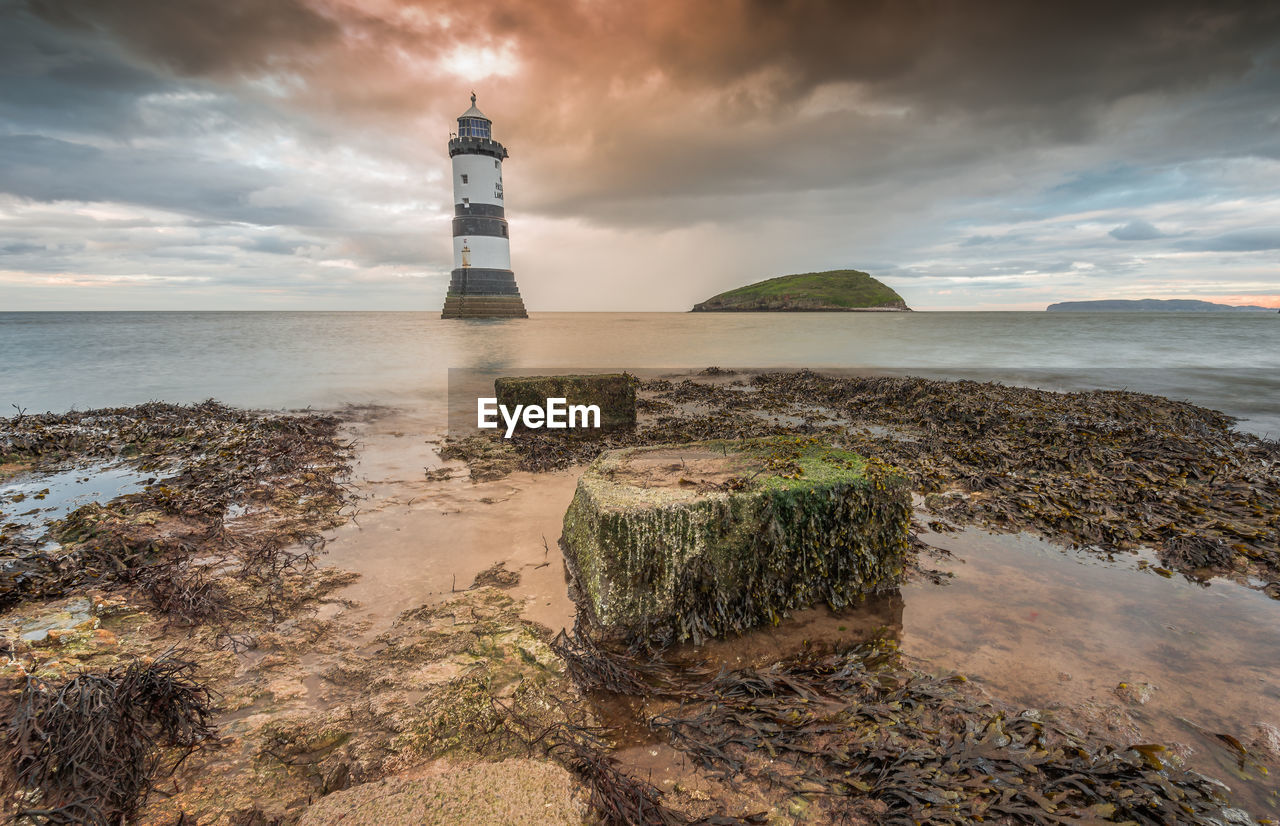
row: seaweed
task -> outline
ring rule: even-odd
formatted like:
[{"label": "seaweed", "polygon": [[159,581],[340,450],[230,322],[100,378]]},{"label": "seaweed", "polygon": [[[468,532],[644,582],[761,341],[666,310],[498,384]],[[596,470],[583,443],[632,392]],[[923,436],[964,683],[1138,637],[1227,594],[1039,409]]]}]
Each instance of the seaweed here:
[{"label": "seaweed", "polygon": [[[108,459],[155,475],[144,490],[101,504],[84,505],[50,527],[48,537],[60,544],[56,551],[38,550],[0,537],[0,556],[9,557],[0,568],[0,609],[29,598],[54,598],[87,585],[158,583],[171,598],[162,599],[165,611],[207,613],[209,584],[178,583],[177,579],[201,575],[182,566],[195,554],[242,558],[245,573],[274,585],[283,573],[305,567],[323,547],[319,532],[341,522],[340,512],[353,500],[347,480],[353,447],[338,438],[339,418],[314,414],[269,415],[238,410],[210,401],[188,406],[153,403],[134,407],[21,416],[0,420],[0,462],[25,461],[36,474],[90,458]],[[237,511],[254,511],[244,528],[234,523]],[[284,548],[303,544],[302,556]]]},{"label": "seaweed", "polygon": [[1153,544],[1169,565],[1188,573],[1207,568],[1221,573],[1252,564],[1280,571],[1280,444],[1234,430],[1231,416],[1182,402],[1128,391],[1057,392],[973,381],[937,381],[908,377],[833,377],[804,372],[760,374],[752,379],[764,405],[822,407],[842,412],[849,447],[876,455],[910,473],[914,486],[925,493],[959,493],[944,500],[943,516],[953,523],[978,523],[1006,530],[1029,529],[1104,552]]},{"label": "seaweed", "polygon": [[1078,822],[1083,815],[1139,823],[1217,823],[1226,801],[1219,786],[1197,775],[1172,770],[1151,756],[1159,747],[1143,744],[1124,747],[1094,741],[1033,711],[1021,712],[970,696],[960,675],[936,677],[902,668],[894,643],[882,640],[828,653],[808,651],[765,668],[726,672],[689,692],[683,704],[649,722],[703,768],[729,778],[744,774],[768,785],[800,794],[820,789],[832,814],[872,816],[884,824],[963,823],[994,819],[1031,824]]},{"label": "seaweed", "polygon": [[671,693],[676,687],[668,666],[637,651],[626,652],[598,644],[582,627],[581,620],[577,619],[571,632],[562,629],[550,644],[553,652],[565,662],[568,674],[581,691],[587,692],[600,690],[618,694],[636,696],[661,696]]},{"label": "seaweed", "polygon": [[585,782],[590,792],[590,804],[594,813],[608,826],[682,826],[691,822],[683,814],[664,805],[661,791],[651,784],[620,770],[616,760],[607,752],[607,743],[588,729],[560,724],[546,734],[546,753],[558,760]]},{"label": "seaweed", "polygon": [[5,738],[6,770],[0,778],[6,790],[20,795],[14,818],[49,824],[64,823],[116,824],[129,819],[143,806],[159,773],[172,773],[193,752],[216,742],[216,731],[210,723],[214,699],[209,689],[195,678],[196,665],[171,650],[153,660],[137,660],[97,673],[81,673],[58,685],[29,676],[20,692]]},{"label": "seaweed", "polygon": [[[817,799],[831,820],[864,819],[887,824],[1002,822],[1033,824],[1066,824],[1088,819],[1145,824],[1218,824],[1228,803],[1224,787],[1197,774],[1176,770],[1160,759],[1164,746],[1142,743],[1119,745],[1074,730],[1037,710],[1020,710],[986,698],[960,674],[933,676],[906,667],[893,640],[878,640],[824,650],[813,647],[763,667],[722,671],[712,678],[665,660],[650,660],[639,673],[624,654],[577,641],[570,655],[570,675],[581,680],[584,671],[571,663],[586,649],[591,661],[612,660],[613,665],[588,669],[580,688],[598,690],[619,665],[630,675],[613,683],[628,693],[642,694],[658,683],[669,707],[646,717],[647,725],[727,789],[750,783],[779,799]],[[638,817],[662,801],[646,784],[636,784],[607,756],[602,732],[565,731],[553,740],[575,770],[594,787],[593,802],[601,811]]]},{"label": "seaweed", "polygon": [[502,443],[510,468],[540,472],[592,461],[605,451],[619,447],[820,432],[824,438],[903,469],[939,519],[952,526],[976,524],[999,530],[1030,530],[1104,553],[1150,544],[1167,567],[1193,575],[1250,571],[1272,582],[1280,571],[1280,442],[1236,431],[1233,417],[1187,403],[1129,391],[1056,392],[989,382],[932,380],[914,377],[840,377],[805,370],[751,375],[748,391],[718,383],[656,379],[642,383],[641,410],[654,411],[634,431],[585,440],[550,431],[529,431]]},{"label": "seaweed", "polygon": [[539,749],[573,773],[583,782],[589,793],[589,805],[602,826],[762,826],[770,821],[764,812],[737,817],[720,814],[696,819],[665,804],[663,793],[658,787],[623,770],[610,752],[610,745],[602,729],[569,723],[558,722],[540,731],[534,731],[520,715],[508,713],[506,718],[511,726],[520,730],[531,750]]},{"label": "seaweed", "polygon": [[149,606],[173,625],[192,626],[225,621],[230,610],[230,599],[207,565],[196,565],[188,558],[179,558],[145,568],[138,574],[136,581]]}]

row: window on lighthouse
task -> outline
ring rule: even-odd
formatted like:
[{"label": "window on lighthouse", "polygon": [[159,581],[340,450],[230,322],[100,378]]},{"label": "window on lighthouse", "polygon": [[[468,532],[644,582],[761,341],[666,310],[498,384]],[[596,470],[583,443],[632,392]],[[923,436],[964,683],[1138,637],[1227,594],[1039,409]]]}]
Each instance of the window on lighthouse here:
[{"label": "window on lighthouse", "polygon": [[478,118],[463,118],[459,120],[459,137],[470,137],[491,138],[490,126],[489,122]]},{"label": "window on lighthouse", "polygon": [[468,182],[468,175],[466,174],[462,174],[461,177],[461,183],[463,184],[467,184]]}]

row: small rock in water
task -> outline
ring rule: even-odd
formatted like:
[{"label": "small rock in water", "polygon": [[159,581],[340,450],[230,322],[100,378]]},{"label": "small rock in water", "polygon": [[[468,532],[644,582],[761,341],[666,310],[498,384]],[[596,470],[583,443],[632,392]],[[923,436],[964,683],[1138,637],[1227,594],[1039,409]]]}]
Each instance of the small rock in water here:
[{"label": "small rock in water", "polygon": [[1280,761],[1280,727],[1269,723],[1261,722],[1254,724],[1252,732],[1253,736],[1250,745],[1255,749],[1264,753],[1272,759]]},{"label": "small rock in water", "polygon": [[1131,704],[1144,705],[1148,703],[1157,689],[1155,685],[1145,682],[1122,682],[1117,685],[1115,692],[1118,697]]},{"label": "small rock in water", "polygon": [[108,629],[102,629],[100,628],[93,631],[93,641],[95,646],[106,648],[117,646],[119,642],[116,634]]},{"label": "small rock in water", "polygon": [[491,586],[499,588],[511,588],[519,585],[521,578],[519,572],[506,570],[505,562],[499,562],[476,575],[472,587]]}]

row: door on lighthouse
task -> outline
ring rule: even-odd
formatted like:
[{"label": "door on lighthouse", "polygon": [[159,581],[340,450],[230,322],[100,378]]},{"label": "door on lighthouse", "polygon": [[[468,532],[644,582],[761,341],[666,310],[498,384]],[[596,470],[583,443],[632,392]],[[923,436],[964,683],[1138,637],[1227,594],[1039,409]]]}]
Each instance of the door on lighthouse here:
[{"label": "door on lighthouse", "polygon": [[461,266],[464,268],[470,268],[470,250],[465,239],[461,251]]}]

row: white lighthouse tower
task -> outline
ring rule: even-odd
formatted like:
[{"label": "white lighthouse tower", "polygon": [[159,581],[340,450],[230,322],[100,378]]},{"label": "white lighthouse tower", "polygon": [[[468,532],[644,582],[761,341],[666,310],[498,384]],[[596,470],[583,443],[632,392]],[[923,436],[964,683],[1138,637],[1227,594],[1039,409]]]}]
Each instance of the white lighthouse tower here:
[{"label": "white lighthouse tower", "polygon": [[448,143],[452,166],[455,216],[452,223],[454,256],[454,267],[441,318],[528,318],[511,268],[508,224],[505,217],[501,163],[508,157],[506,148],[492,138],[492,123],[476,106],[476,94],[471,94],[471,107],[458,118],[458,133]]}]

